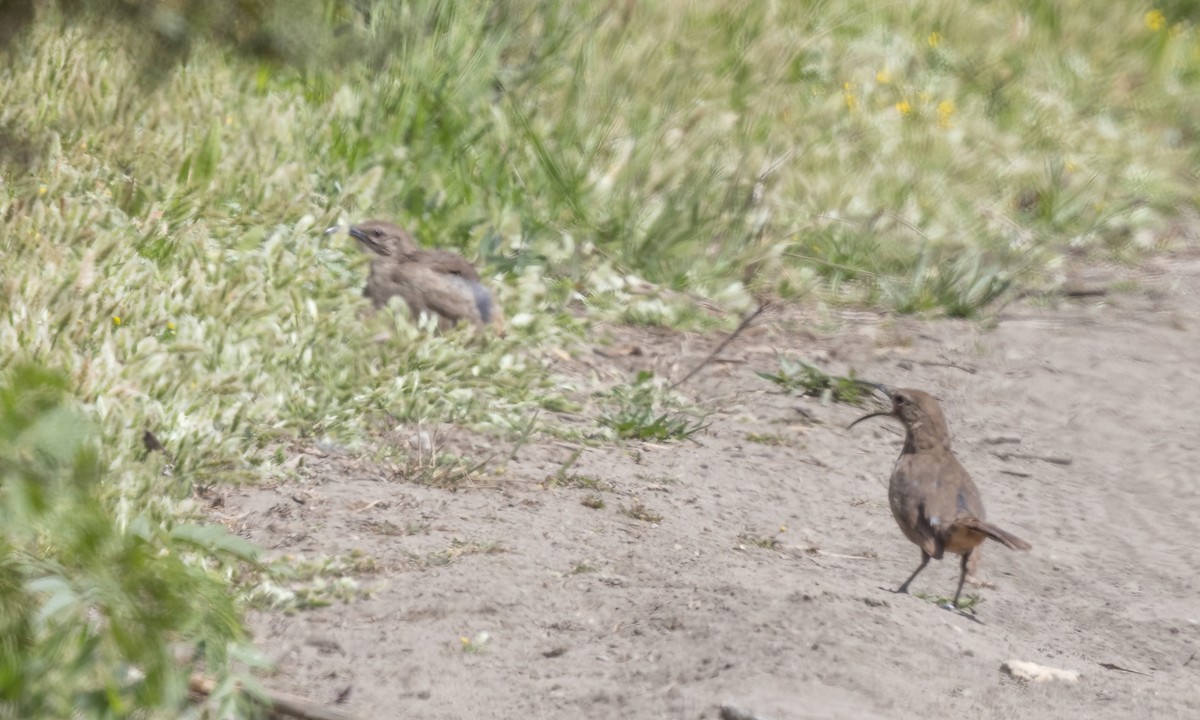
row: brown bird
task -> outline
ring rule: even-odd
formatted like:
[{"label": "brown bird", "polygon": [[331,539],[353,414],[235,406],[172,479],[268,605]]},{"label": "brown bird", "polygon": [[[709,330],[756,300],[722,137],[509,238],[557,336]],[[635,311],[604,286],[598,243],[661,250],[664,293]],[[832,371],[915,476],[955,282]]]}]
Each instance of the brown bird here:
[{"label": "brown bird", "polygon": [[977,487],[951,450],[949,431],[941,409],[934,397],[920,390],[910,389],[889,390],[881,386],[875,386],[887,394],[893,404],[890,411],[872,413],[856,420],[850,427],[871,417],[888,416],[898,418],[906,428],[905,443],[891,475],[889,486],[889,505],[904,535],[921,549],[921,564],[895,592],[907,593],[910,582],[926,567],[931,557],[940,560],[946,551],[961,555],[961,573],[954,600],[957,606],[964,582],[983,541],[990,538],[1014,550],[1030,550],[1029,543],[986,521],[982,502]]},{"label": "brown bird", "polygon": [[463,320],[479,327],[490,325],[502,332],[503,324],[502,313],[491,292],[483,283],[477,270],[462,256],[449,250],[420,248],[411,234],[399,226],[386,221],[373,220],[350,226],[348,233],[373,254],[368,281],[363,293],[376,308],[384,307],[392,297],[400,297],[408,307],[414,321],[426,313],[436,315],[440,330],[451,328]]}]

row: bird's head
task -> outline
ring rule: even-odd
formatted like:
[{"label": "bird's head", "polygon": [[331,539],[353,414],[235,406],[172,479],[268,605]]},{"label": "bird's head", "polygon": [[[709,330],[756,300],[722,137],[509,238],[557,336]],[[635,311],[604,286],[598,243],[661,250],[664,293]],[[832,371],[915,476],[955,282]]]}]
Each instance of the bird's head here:
[{"label": "bird's head", "polygon": [[417,251],[417,245],[411,234],[399,226],[390,222],[378,220],[370,220],[355,225],[351,225],[348,231],[351,237],[355,238],[365,249],[384,257],[400,258]]},{"label": "bird's head", "polygon": [[874,417],[894,417],[903,423],[910,437],[921,437],[949,444],[949,432],[943,413],[937,400],[927,392],[916,389],[891,389],[881,385],[871,384],[886,395],[892,403],[891,410],[871,413],[854,421],[849,427]]}]

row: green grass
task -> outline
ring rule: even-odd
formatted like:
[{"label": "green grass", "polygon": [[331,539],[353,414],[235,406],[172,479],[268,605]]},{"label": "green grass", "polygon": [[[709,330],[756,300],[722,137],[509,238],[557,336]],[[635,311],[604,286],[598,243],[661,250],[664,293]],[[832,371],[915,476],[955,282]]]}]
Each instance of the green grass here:
[{"label": "green grass", "polygon": [[372,589],[363,587],[356,577],[380,574],[382,569],[378,560],[359,549],[346,555],[306,558],[302,556],[283,556],[271,562],[263,573],[242,579],[242,584],[248,587],[246,598],[249,605],[282,610],[287,612],[328,606],[336,601],[349,602],[369,594]]},{"label": "green grass", "polygon": [[749,442],[771,446],[785,446],[793,443],[793,439],[781,433],[747,433],[745,439]]},{"label": "green grass", "polygon": [[544,482],[544,486],[548,488],[557,488],[561,487],[590,490],[597,492],[616,492],[611,483],[596,476],[575,473],[548,476]]},{"label": "green grass", "polygon": [[762,536],[749,533],[745,533],[739,534],[737,539],[740,545],[753,545],[762,549],[777,550],[783,546],[780,537],[786,530],[786,526],[780,526],[779,530],[774,534],[769,536]]},{"label": "green grass", "polygon": [[[1196,130],[1187,102],[1200,70],[1200,41],[1190,23],[1147,24],[1146,7],[1055,2],[791,3],[715,0],[690,3],[439,2],[420,0],[377,12],[338,37],[361,52],[361,62],[315,62],[302,69],[249,59],[197,41],[186,64],[151,87],[138,85],[141,57],[120,52],[119,27],[58,24],[51,11],[11,50],[0,91],[5,181],[0,191],[5,304],[0,309],[4,360],[33,359],[68,371],[78,395],[102,417],[115,464],[127,463],[142,429],[151,427],[176,456],[179,474],[250,478],[271,470],[266,446],[298,434],[355,441],[380,417],[464,423],[510,433],[534,403],[556,404],[535,351],[581,330],[571,306],[643,323],[687,324],[701,295],[734,312],[751,307],[750,289],[969,316],[1015,284],[1055,282],[1058,259],[1067,248],[1116,256],[1167,245],[1175,208],[1195,204]],[[459,338],[428,338],[389,314],[360,318],[364,261],[344,236],[322,236],[326,224],[371,216],[396,217],[427,242],[461,248],[499,279],[511,335],[478,349]]]},{"label": "green grass", "polygon": [[447,565],[464,556],[480,554],[496,554],[508,552],[507,548],[497,542],[491,541],[487,542],[469,541],[459,538],[454,538],[447,549],[428,554],[424,560],[425,564],[431,566],[442,566]]},{"label": "green grass", "polygon": [[627,386],[617,386],[606,393],[606,406],[599,417],[599,422],[613,431],[617,438],[653,441],[683,440],[706,428],[705,417],[681,406],[680,401],[670,395],[669,391],[654,381],[653,374],[646,370],[638,373],[633,383]]},{"label": "green grass", "polygon": [[620,507],[620,512],[630,518],[644,522],[654,524],[661,522],[664,516],[648,507],[640,499],[634,498],[632,502],[627,506],[623,504]]},{"label": "green grass", "polygon": [[[188,674],[202,669],[220,681],[209,708],[216,714],[246,716],[250,711],[232,683],[253,657],[228,578],[245,566],[257,566],[258,550],[218,526],[181,522],[145,496],[178,494],[178,486],[147,468],[130,467],[113,474],[104,466],[98,429],[69,397],[65,377],[27,365],[7,368],[7,378],[0,385],[0,663],[0,714],[13,717],[130,717],[176,717],[185,703]],[[115,503],[115,484],[137,489],[141,503]]]},{"label": "green grass", "polygon": [[780,357],[780,370],[776,373],[761,371],[755,372],[759,377],[773,383],[788,392],[799,392],[803,395],[818,397],[827,402],[832,401],[860,405],[869,394],[870,389],[854,377],[853,371],[847,376],[830,375],[816,366],[801,360],[791,360],[785,357]]},{"label": "green grass", "polygon": [[[835,2],[534,0],[377,3],[369,24],[339,0],[320,0],[295,11],[306,29],[276,36],[264,53],[235,52],[224,44],[157,37],[146,54],[139,31],[113,22],[62,23],[52,2],[0,58],[0,385],[25,362],[60,372],[102,441],[97,452],[107,479],[96,501],[119,534],[141,526],[160,544],[196,510],[190,488],[281,476],[287,442],[330,443],[368,454],[383,429],[455,424],[517,446],[534,431],[538,410],[579,407],[548,373],[547,351],[581,337],[594,319],[704,328],[730,324],[762,295],[956,316],[976,316],[1013,288],[1052,288],[1067,254],[1127,261],[1176,243],[1175,217],[1197,205],[1200,125],[1193,108],[1200,71],[1200,41],[1191,4],[1082,3],[1071,0],[930,0],[918,3]],[[364,317],[365,260],[345,236],[323,236],[325,226],[372,217],[396,218],[428,244],[456,248],[480,262],[506,310],[509,332],[503,339],[429,334],[387,311]],[[592,409],[613,436],[678,440],[703,426],[650,382],[616,387]],[[461,484],[477,466],[419,451],[398,463],[423,483]],[[173,460],[171,480],[142,460],[143,432],[151,430]],[[799,388],[814,384],[783,367],[773,381]]]},{"label": "green grass", "polygon": [[951,609],[967,613],[972,615],[976,615],[976,609],[983,601],[982,597],[978,595],[969,595],[960,597],[956,605],[953,598],[949,596],[942,596],[934,594],[917,592],[919,593],[913,593],[914,597],[947,609]]}]

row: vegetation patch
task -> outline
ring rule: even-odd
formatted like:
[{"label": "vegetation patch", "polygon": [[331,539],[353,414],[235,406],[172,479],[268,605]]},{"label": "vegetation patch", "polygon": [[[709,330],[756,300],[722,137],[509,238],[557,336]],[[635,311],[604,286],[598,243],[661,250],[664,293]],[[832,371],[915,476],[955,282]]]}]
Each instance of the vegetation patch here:
[{"label": "vegetation patch", "polygon": [[825,402],[841,402],[860,406],[868,395],[870,388],[861,381],[855,378],[853,371],[847,376],[830,375],[816,366],[801,360],[794,360],[780,357],[780,370],[776,373],[757,371],[758,376],[775,384],[786,391],[820,398]]},{"label": "vegetation patch", "polygon": [[607,406],[599,418],[600,422],[614,431],[617,438],[656,441],[683,440],[706,428],[705,417],[694,411],[684,409],[681,402],[670,395],[669,391],[654,382],[653,374],[642,370],[631,385],[616,387],[606,393]]},{"label": "vegetation patch", "polygon": [[647,507],[641,500],[635,498],[628,506],[622,504],[620,508],[621,513],[633,519],[649,523],[658,523],[663,520],[663,516]]},{"label": "vegetation patch", "polygon": [[[32,365],[9,367],[0,383],[0,612],[0,705],[15,717],[115,717],[132,707],[171,716],[185,703],[190,673],[204,671],[223,688],[209,699],[222,715],[249,713],[248,699],[234,689],[233,680],[248,670],[253,655],[239,617],[241,609],[227,577],[259,562],[256,549],[219,526],[186,522],[164,505],[131,501],[146,494],[168,491],[162,477],[149,473],[110,473],[95,425],[69,396],[67,378]],[[178,646],[187,650],[184,660],[177,657]]]}]

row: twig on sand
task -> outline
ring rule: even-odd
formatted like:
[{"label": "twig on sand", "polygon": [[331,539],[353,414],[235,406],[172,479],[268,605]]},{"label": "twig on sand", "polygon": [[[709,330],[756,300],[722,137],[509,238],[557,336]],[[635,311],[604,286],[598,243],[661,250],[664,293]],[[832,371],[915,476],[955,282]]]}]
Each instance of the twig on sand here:
[{"label": "twig on sand", "polygon": [[899,362],[898,365],[905,369],[912,364],[925,366],[942,367],[957,369],[970,374],[977,374],[978,368],[948,361],[921,360],[905,359]]},{"label": "twig on sand", "polygon": [[681,379],[670,385],[670,389],[674,389],[688,381],[705,366],[710,362],[731,342],[740,334],[765,310],[770,306],[770,302],[763,302],[750,314],[744,317],[736,329],[728,336],[702,361]]},{"label": "twig on sand", "polygon": [[1103,297],[1109,293],[1108,288],[1100,286],[1095,287],[1086,287],[1066,288],[1060,291],[1063,296],[1071,298]]},{"label": "twig on sand", "polygon": [[1063,466],[1068,466],[1073,463],[1073,459],[1064,457],[1048,456],[1016,452],[995,452],[992,454],[1002,460],[1017,459],[1035,460]]},{"label": "twig on sand", "polygon": [[874,560],[875,558],[863,555],[853,555],[828,552],[820,549],[809,546],[786,546],[784,547],[798,549],[804,551],[806,554],[834,558],[854,560]]},{"label": "twig on sand", "polygon": [[1145,676],[1149,676],[1152,674],[1131,669],[1120,666],[1113,663],[1099,663],[1100,667],[1110,670],[1142,675]]},{"label": "twig on sand", "polygon": [[[272,690],[264,690],[270,714],[274,717],[280,716],[302,720],[355,720],[354,716],[341,711],[327,708],[308,700]],[[189,680],[189,690],[195,695],[205,697],[211,694],[215,687],[215,681],[194,673]]]}]

